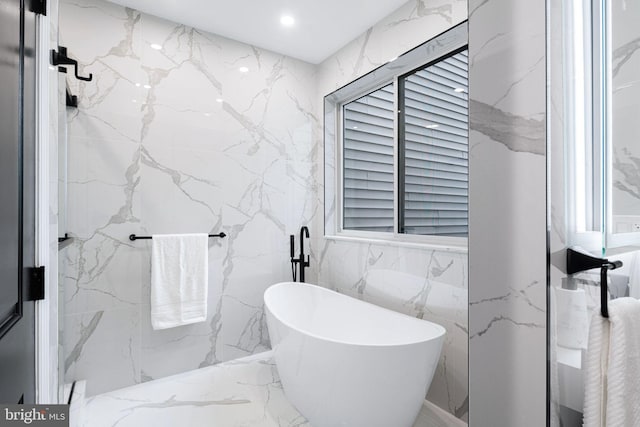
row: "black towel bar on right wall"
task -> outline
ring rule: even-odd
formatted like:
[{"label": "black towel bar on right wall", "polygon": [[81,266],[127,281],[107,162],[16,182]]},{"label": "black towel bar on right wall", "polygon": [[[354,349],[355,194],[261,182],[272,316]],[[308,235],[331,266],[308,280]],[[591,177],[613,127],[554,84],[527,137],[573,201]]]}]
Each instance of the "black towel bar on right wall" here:
[{"label": "black towel bar on right wall", "polygon": [[609,261],[608,259],[595,257],[579,249],[567,248],[566,264],[567,274],[573,274],[597,268],[600,268],[600,286],[601,308],[602,317],[609,318],[608,307],[608,271],[622,267],[622,261]]}]

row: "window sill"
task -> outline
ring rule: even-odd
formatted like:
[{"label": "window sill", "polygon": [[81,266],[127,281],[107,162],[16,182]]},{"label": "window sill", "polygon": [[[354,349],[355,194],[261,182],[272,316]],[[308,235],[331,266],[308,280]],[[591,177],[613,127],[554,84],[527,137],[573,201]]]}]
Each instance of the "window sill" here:
[{"label": "window sill", "polygon": [[373,244],[381,246],[403,247],[415,249],[432,250],[457,253],[468,253],[468,245],[448,245],[425,242],[413,242],[404,240],[388,239],[379,239],[364,237],[337,235],[323,235],[324,239],[328,240],[367,244]]}]

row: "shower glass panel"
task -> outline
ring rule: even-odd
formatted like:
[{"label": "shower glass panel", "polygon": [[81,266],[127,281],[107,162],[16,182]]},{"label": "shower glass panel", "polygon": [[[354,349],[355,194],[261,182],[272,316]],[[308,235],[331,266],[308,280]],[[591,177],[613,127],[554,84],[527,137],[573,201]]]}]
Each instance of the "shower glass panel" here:
[{"label": "shower glass panel", "polygon": [[614,1],[608,0],[605,9],[605,60],[602,65],[605,78],[606,95],[605,100],[606,110],[605,121],[606,125],[605,140],[607,179],[605,189],[607,193],[606,232],[606,248],[632,247],[640,250],[640,79],[640,3],[636,1]]},{"label": "shower glass panel", "polygon": [[599,269],[567,276],[565,263],[567,248],[579,246],[594,256],[623,261],[624,266],[608,274],[608,298],[640,297],[640,267],[640,232],[640,67],[640,2],[603,0],[593,2],[586,0],[571,0],[566,2],[547,2],[549,21],[548,80],[549,196],[550,274],[549,373],[550,425],[582,427],[584,406],[585,360],[589,350],[589,332],[591,319],[601,305]]},{"label": "shower glass panel", "polygon": [[603,111],[598,100],[601,96],[601,87],[598,83],[600,75],[598,49],[592,49],[599,44],[598,29],[593,25],[598,23],[598,11],[591,8],[592,2],[585,0],[574,0],[569,2],[562,2],[562,6],[558,7],[559,20],[564,31],[561,43],[563,52],[558,54],[563,67],[561,84],[562,90],[561,105],[564,124],[562,131],[562,139],[566,145],[567,165],[566,163],[567,209],[568,242],[570,246],[579,246],[597,254],[602,250],[603,203],[602,192],[602,131],[599,118]]},{"label": "shower glass panel", "polygon": [[[67,232],[67,175],[68,145],[67,125],[68,115],[66,103],[66,87],[67,89],[66,76],[64,73],[58,73],[58,138],[57,143],[58,165],[58,233],[59,241],[63,238]],[[58,345],[58,403],[66,403],[64,385],[65,359],[62,345]],[[63,289],[62,286],[58,286],[58,309],[59,343],[63,343],[64,301]],[[62,280],[65,276],[66,257],[64,249],[60,249],[61,246],[59,242],[58,265],[58,283],[62,283]]]},{"label": "shower glass panel", "polygon": [[548,36],[548,116],[549,162],[549,242],[551,255],[549,297],[549,354],[550,426],[582,427],[583,395],[583,363],[588,337],[589,312],[598,301],[598,276],[584,275],[580,278],[567,276],[565,263],[567,247],[579,246],[595,255],[602,253],[602,198],[601,193],[602,164],[600,131],[598,127],[600,110],[596,100],[599,96],[598,71],[593,65],[598,62],[593,46],[598,44],[597,31],[593,24],[599,22],[589,0],[572,0],[565,2],[548,2],[549,13]]}]

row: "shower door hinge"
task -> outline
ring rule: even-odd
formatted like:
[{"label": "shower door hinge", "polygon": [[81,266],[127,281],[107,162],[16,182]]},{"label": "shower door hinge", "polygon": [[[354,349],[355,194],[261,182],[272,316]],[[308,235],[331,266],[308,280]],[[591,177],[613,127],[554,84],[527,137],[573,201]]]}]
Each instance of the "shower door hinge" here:
[{"label": "shower door hinge", "polygon": [[45,269],[44,265],[39,267],[35,267],[27,268],[26,276],[27,284],[26,288],[27,290],[25,300],[28,301],[45,300]]},{"label": "shower door hinge", "polygon": [[37,14],[46,16],[47,14],[47,1],[45,0],[31,0],[30,11]]}]

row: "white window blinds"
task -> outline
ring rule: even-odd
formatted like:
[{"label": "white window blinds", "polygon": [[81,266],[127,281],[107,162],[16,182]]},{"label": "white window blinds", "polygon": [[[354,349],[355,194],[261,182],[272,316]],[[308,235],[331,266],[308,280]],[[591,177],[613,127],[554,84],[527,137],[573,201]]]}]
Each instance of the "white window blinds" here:
[{"label": "white window blinds", "polygon": [[405,77],[400,85],[405,90],[400,95],[403,105],[400,123],[403,152],[399,153],[404,162],[404,185],[400,192],[404,207],[400,213],[400,231],[410,234],[454,236],[466,237],[468,232],[468,56],[465,50]]},{"label": "white window blinds", "polygon": [[344,167],[343,182],[343,228],[356,230],[393,232],[394,228],[394,100],[393,84],[390,84],[378,90],[343,106],[343,163]]},{"label": "white window blinds", "polygon": [[[349,230],[393,232],[396,219],[400,233],[466,237],[468,229],[468,70],[467,51],[464,50],[398,80],[398,104],[400,111],[396,113],[394,85],[390,84],[343,106],[343,228]],[[398,145],[398,182],[394,181],[394,155],[396,140]],[[398,113],[398,135],[395,134],[394,120]],[[398,188],[399,201],[394,199],[394,188]],[[393,216],[396,203],[398,207],[398,217]]]}]

